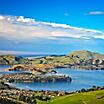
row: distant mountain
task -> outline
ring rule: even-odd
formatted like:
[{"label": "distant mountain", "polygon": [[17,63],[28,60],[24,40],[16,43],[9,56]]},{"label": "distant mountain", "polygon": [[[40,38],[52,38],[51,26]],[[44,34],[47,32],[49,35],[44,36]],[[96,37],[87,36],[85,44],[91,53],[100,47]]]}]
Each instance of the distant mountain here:
[{"label": "distant mountain", "polygon": [[104,54],[100,54],[100,53],[93,52],[86,50],[78,50],[80,51],[75,51],[70,53],[69,56],[73,57],[73,58],[77,57],[76,58],[88,60],[89,59],[98,59],[103,60],[104,58]]}]

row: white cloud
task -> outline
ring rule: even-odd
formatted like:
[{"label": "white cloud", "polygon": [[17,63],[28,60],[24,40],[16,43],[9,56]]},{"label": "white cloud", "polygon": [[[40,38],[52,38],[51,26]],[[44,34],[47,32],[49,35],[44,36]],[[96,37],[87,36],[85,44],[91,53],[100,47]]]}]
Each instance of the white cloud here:
[{"label": "white cloud", "polygon": [[0,20],[3,20],[5,18],[2,16],[0,16]]},{"label": "white cloud", "polygon": [[7,50],[0,50],[0,55],[4,55],[9,54],[10,55],[11,54],[18,55],[22,54],[20,55],[27,54],[34,55],[37,54],[35,55],[40,54],[47,54],[45,53],[36,52],[32,52],[20,51],[15,51],[9,50],[11,51]]},{"label": "white cloud", "polygon": [[18,17],[14,16],[0,16],[0,36],[10,39],[28,39],[39,38],[56,39],[60,39],[56,37],[66,37],[79,38],[88,39],[95,38],[99,38],[104,39],[104,33],[101,31],[100,31],[89,29],[74,27],[66,24],[62,24],[46,22],[37,21],[34,19],[29,18],[25,18],[22,16]]},{"label": "white cloud", "polygon": [[28,18],[24,18],[23,16],[19,16],[17,19],[18,22],[23,22],[30,23],[34,23],[36,21],[34,19]]},{"label": "white cloud", "polygon": [[0,50],[0,55],[49,55],[58,54],[56,53],[44,52],[38,52],[26,51],[20,51],[8,50]]},{"label": "white cloud", "polygon": [[28,52],[18,51],[12,51],[4,50],[0,50],[0,55],[11,54],[34,54],[32,52]]},{"label": "white cloud", "polygon": [[92,11],[88,13],[90,14],[88,15],[104,15],[104,11]]}]

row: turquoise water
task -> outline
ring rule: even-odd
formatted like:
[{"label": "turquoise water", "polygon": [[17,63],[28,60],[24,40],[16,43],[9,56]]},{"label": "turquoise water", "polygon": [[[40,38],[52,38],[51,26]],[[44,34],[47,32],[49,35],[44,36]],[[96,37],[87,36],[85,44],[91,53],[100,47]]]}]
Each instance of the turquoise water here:
[{"label": "turquoise water", "polygon": [[[100,86],[104,86],[104,70],[79,70],[64,68],[59,68],[61,69],[56,69],[54,70],[58,71],[59,74],[64,74],[68,75],[72,77],[72,81],[71,83],[69,82],[56,82],[52,83],[54,82],[46,83],[19,83],[13,84],[17,87],[23,89],[39,90],[51,90],[56,91],[54,90],[63,91],[73,91],[78,90],[82,88],[89,88],[93,86],[93,85]],[[1,66],[0,68],[0,72],[3,72],[3,69],[8,67],[10,66]]]}]

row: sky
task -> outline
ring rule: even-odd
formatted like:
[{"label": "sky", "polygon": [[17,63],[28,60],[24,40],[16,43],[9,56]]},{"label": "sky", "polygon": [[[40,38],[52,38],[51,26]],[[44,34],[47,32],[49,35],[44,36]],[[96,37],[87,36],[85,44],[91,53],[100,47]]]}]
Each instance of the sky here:
[{"label": "sky", "polygon": [[11,53],[15,52],[34,53],[46,53],[51,54],[49,53],[62,54],[67,54],[72,51],[79,50],[88,50],[97,52],[104,53],[104,22],[104,0],[0,0],[0,53],[6,52]]}]

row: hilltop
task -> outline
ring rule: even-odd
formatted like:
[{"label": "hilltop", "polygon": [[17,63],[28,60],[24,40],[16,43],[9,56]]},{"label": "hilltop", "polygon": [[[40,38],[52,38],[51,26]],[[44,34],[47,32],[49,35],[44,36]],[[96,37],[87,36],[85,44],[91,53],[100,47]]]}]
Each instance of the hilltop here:
[{"label": "hilltop", "polygon": [[80,51],[75,51],[70,53],[69,56],[78,57],[76,58],[88,60],[89,59],[98,59],[103,60],[104,58],[104,54],[100,54],[100,53],[93,52],[86,50],[78,50]]}]

